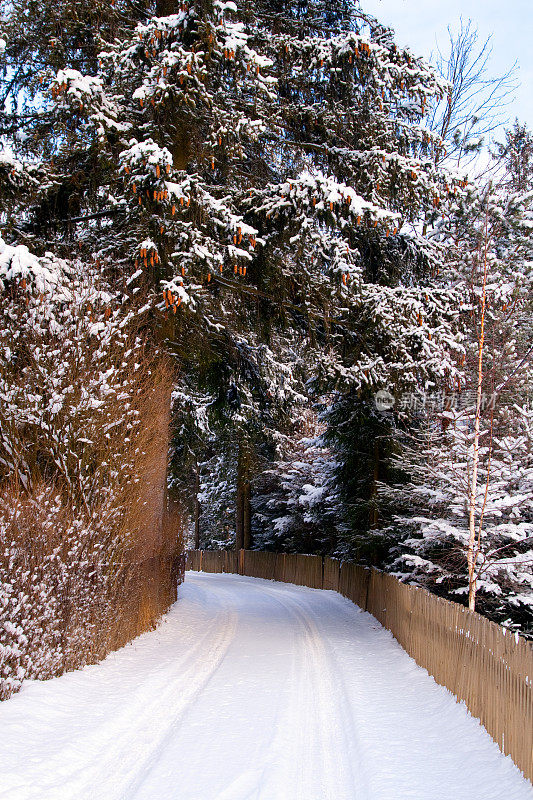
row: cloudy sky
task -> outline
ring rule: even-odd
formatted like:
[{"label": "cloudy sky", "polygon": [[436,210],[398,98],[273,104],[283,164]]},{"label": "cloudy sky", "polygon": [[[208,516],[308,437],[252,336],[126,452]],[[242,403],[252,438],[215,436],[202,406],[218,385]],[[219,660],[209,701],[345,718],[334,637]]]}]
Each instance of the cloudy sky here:
[{"label": "cloudy sky", "polygon": [[511,120],[516,116],[533,130],[533,0],[361,0],[361,8],[396,30],[396,41],[401,45],[408,45],[413,53],[427,57],[436,49],[437,43],[445,50],[448,40],[447,27],[457,30],[461,17],[465,22],[470,19],[478,29],[480,41],[492,35],[492,54],[490,60],[490,70],[495,76],[504,74],[517,61],[517,77],[520,83],[508,110]]}]

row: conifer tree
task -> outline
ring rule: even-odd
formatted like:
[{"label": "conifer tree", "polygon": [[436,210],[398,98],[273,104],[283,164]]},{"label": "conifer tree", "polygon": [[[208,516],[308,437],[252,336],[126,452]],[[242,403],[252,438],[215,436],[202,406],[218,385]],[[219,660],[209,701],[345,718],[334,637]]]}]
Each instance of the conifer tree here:
[{"label": "conifer tree", "polygon": [[533,597],[531,573],[532,540],[531,359],[532,280],[531,207],[532,168],[527,169],[527,131],[518,125],[506,135],[506,145],[500,148],[501,183],[473,189],[467,201],[441,222],[449,237],[448,257],[443,278],[461,288],[463,296],[461,325],[464,351],[459,363],[462,374],[444,382],[436,405],[419,413],[418,431],[405,439],[404,451],[394,461],[410,474],[410,482],[393,490],[381,488],[384,496],[397,502],[393,525],[384,531],[390,544],[400,534],[400,546],[393,549],[397,557],[395,567],[402,576],[453,596],[467,595],[470,609],[478,607],[498,620],[530,631]]},{"label": "conifer tree", "polygon": [[[275,440],[277,427],[290,426],[286,390],[272,392],[269,383],[275,361],[282,375],[295,338],[305,352],[310,393],[334,392],[340,403],[348,391],[359,402],[368,402],[376,389],[418,390],[456,369],[454,328],[458,297],[436,280],[441,251],[438,239],[421,234],[418,221],[436,219],[449,198],[465,192],[463,179],[437,170],[435,154],[443,144],[424,122],[430,103],[448,88],[423,61],[395,44],[391,32],[347,3],[158,3],[156,7],[118,3],[103,14],[89,4],[83,14],[71,3],[63,25],[51,33],[51,11],[41,9],[23,51],[17,43],[28,14],[27,0],[18,0],[6,10],[3,88],[13,107],[0,121],[0,131],[12,146],[0,189],[8,199],[4,235],[10,243],[24,243],[39,255],[48,249],[95,264],[124,297],[146,290],[151,302],[141,308],[147,326],[168,342],[188,379],[203,393],[210,381],[212,394],[226,405],[226,425],[236,425],[234,441]],[[230,406],[233,391],[249,410],[244,416]],[[251,433],[250,419],[263,430],[259,438]],[[261,369],[265,344],[272,355]]]}]

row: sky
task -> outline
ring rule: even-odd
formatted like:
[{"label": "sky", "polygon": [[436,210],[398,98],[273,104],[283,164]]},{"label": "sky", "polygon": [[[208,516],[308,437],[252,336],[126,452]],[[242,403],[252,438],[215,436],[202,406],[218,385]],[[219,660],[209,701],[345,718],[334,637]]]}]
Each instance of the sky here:
[{"label": "sky", "polygon": [[360,0],[361,9],[395,30],[397,44],[407,46],[415,54],[428,58],[438,45],[445,51],[448,40],[447,26],[457,31],[461,17],[465,23],[470,19],[479,32],[480,42],[492,35],[492,52],[488,68],[494,76],[501,76],[517,62],[517,77],[520,85],[514,93],[514,99],[507,111],[512,122],[516,116],[533,130],[533,0]]}]

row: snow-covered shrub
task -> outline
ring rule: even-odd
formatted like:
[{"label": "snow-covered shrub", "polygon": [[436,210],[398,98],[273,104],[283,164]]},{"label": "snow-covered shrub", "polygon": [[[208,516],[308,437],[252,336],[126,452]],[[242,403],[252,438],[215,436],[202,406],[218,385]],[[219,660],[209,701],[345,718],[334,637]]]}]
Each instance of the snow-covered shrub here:
[{"label": "snow-covered shrub", "polygon": [[172,543],[165,540],[163,515],[171,377],[166,363],[139,331],[141,303],[109,290],[109,285],[93,264],[61,261],[49,255],[39,258],[23,247],[9,247],[0,240],[0,480],[3,490],[0,512],[0,696],[6,697],[26,676],[44,678],[97,659],[153,622],[162,611],[164,600],[143,585],[149,559],[171,558],[177,547],[177,529]]},{"label": "snow-covered shrub", "polygon": [[119,297],[110,293],[107,284],[91,265],[62,261],[48,255],[39,259],[23,247],[10,247],[0,242],[0,393],[3,401],[0,407],[0,477],[19,480],[25,488],[30,489],[35,476],[60,478],[64,489],[75,503],[87,509],[99,494],[106,493],[119,472],[128,471],[120,452],[129,431],[138,426],[138,411],[132,402],[137,392],[139,357],[143,342],[132,327],[133,312],[119,302]]},{"label": "snow-covered shrub", "polygon": [[19,688],[25,677],[47,679],[64,671],[102,658],[109,649],[110,641],[117,633],[115,622],[118,608],[125,603],[124,591],[134,577],[119,537],[98,515],[88,521],[76,516],[60,494],[50,486],[38,485],[30,497],[25,491],[12,488],[4,492],[0,500],[0,699],[4,699]]}]

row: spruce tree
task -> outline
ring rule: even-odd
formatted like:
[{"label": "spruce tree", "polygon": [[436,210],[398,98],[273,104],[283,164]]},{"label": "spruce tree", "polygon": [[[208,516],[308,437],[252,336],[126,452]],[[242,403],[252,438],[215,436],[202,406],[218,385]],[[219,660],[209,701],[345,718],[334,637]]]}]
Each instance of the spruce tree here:
[{"label": "spruce tree", "polygon": [[460,374],[447,377],[429,406],[419,409],[417,422],[403,438],[404,450],[392,462],[410,475],[409,482],[392,490],[384,486],[380,490],[385,501],[392,501],[394,512],[391,525],[382,531],[395,558],[394,567],[401,576],[449,596],[467,599],[471,608],[478,608],[497,620],[530,633],[532,621],[533,585],[531,574],[533,559],[531,395],[532,248],[530,230],[532,216],[531,191],[533,174],[527,158],[528,131],[518,125],[506,134],[506,144],[500,148],[500,182],[474,188],[442,221],[441,229],[449,244],[442,278],[457,287],[463,296],[460,324],[463,352],[458,363]]},{"label": "spruce tree", "polygon": [[236,427],[232,441],[256,449],[290,427],[290,394],[299,394],[298,380],[288,391],[286,365],[296,340],[306,367],[307,390],[315,396],[327,391],[341,406],[347,392],[357,403],[368,403],[377,389],[419,391],[455,368],[453,327],[458,297],[436,281],[441,251],[438,241],[421,233],[419,220],[433,221],[449,198],[464,191],[462,178],[453,178],[434,167],[441,142],[424,123],[427,109],[448,88],[422,60],[395,45],[392,33],[348,3],[160,3],[152,6],[117,4],[103,14],[89,4],[82,15],[74,2],[52,36],[50,6],[36,14],[23,52],[18,43],[30,10],[24,1],[6,8],[3,88],[12,105],[0,126],[12,149],[0,189],[7,202],[4,236],[41,254],[48,250],[96,265],[124,298],[146,291],[150,301],[142,306],[142,321],[178,358],[185,387],[212,394],[209,413],[225,408],[226,426]]}]

